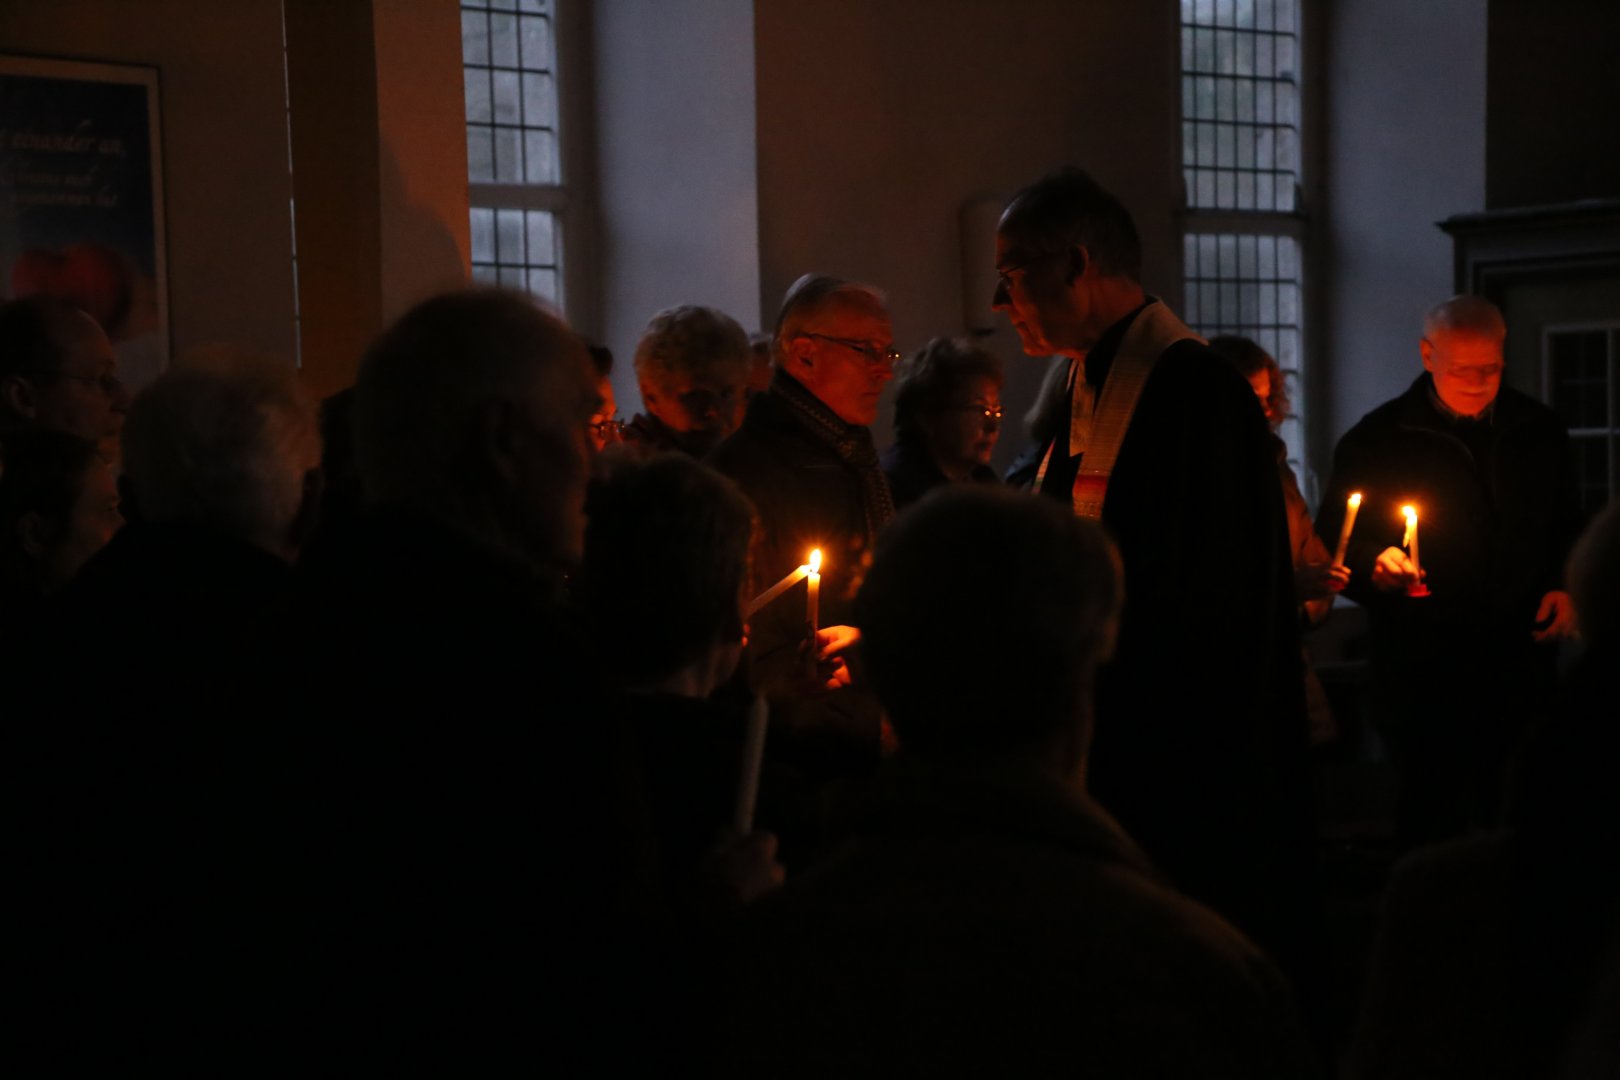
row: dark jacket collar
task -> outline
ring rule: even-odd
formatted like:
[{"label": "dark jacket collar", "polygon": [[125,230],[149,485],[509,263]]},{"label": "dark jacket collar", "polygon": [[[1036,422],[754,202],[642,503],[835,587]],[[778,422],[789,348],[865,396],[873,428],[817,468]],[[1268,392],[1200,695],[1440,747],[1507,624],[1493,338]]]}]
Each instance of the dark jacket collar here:
[{"label": "dark jacket collar", "polygon": [[1494,402],[1480,417],[1471,418],[1457,416],[1439,405],[1431,374],[1426,371],[1418,376],[1399,400],[1398,421],[1404,426],[1428,430],[1443,434],[1456,434],[1460,427],[1473,424],[1485,424],[1499,431],[1534,420],[1543,411],[1534,400],[1509,387],[1501,387]]},{"label": "dark jacket collar", "polygon": [[419,595],[514,607],[535,606],[548,609],[562,602],[563,575],[538,567],[508,551],[412,507],[396,504],[368,506],[301,569],[310,577],[342,592],[361,593],[371,590],[393,593],[403,585]]},{"label": "dark jacket collar", "polygon": [[223,590],[233,592],[270,593],[282,587],[293,572],[288,563],[255,545],[202,525],[183,522],[152,523],[135,521],[125,525],[85,567],[71,587],[75,591],[111,589],[128,592],[216,594]]},{"label": "dark jacket collar", "polygon": [[713,449],[719,441],[713,431],[703,431],[688,435],[679,434],[653,415],[638,413],[624,428],[625,441],[639,444],[648,450],[662,452],[676,452],[700,459]]},{"label": "dark jacket collar", "polygon": [[831,445],[853,441],[870,441],[870,430],[863,426],[848,424],[810,390],[783,370],[778,367],[764,397],[773,397],[786,413],[796,416],[802,425]]}]

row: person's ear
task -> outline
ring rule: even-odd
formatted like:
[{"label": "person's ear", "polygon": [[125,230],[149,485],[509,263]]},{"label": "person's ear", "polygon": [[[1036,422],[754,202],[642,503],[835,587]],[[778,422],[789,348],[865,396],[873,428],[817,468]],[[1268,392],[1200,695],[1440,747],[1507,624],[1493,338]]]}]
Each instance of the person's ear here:
[{"label": "person's ear", "polygon": [[39,559],[45,558],[53,548],[57,531],[43,515],[33,510],[21,515],[17,524],[19,544],[25,554],[32,558]]},{"label": "person's ear", "polygon": [[526,434],[524,420],[513,401],[493,400],[485,403],[478,416],[477,439],[477,452],[480,459],[479,464],[507,483],[515,482],[521,470],[519,461]]},{"label": "person's ear", "polygon": [[795,335],[787,343],[786,353],[789,371],[798,368],[810,369],[814,367],[814,347],[810,339],[803,335]]},{"label": "person's ear", "polygon": [[24,419],[34,419],[38,409],[35,389],[29,380],[21,376],[12,375],[0,380],[0,403],[13,414]]},{"label": "person's ear", "polygon": [[1432,373],[1434,371],[1433,346],[1429,339],[1425,338],[1420,338],[1420,352],[1425,369]]},{"label": "person's ear", "polygon": [[1083,245],[1075,244],[1070,247],[1066,264],[1065,281],[1068,285],[1085,276],[1087,270],[1091,265],[1088,251]]}]

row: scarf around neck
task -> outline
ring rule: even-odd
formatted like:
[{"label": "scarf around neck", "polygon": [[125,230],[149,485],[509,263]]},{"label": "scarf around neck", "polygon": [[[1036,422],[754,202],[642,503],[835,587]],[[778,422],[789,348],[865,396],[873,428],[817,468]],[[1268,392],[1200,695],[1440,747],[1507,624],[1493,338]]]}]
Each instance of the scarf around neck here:
[{"label": "scarf around neck", "polygon": [[768,391],[787,407],[787,411],[816,442],[830,450],[845,464],[857,472],[862,482],[864,508],[869,542],[894,515],[892,498],[868,427],[846,423],[798,381],[778,369]]}]

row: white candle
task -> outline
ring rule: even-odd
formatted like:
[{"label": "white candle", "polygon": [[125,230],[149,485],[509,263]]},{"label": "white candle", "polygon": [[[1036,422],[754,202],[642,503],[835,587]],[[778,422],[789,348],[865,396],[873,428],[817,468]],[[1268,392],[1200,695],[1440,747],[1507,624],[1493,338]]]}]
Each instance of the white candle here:
[{"label": "white candle", "polygon": [[753,699],[748,715],[734,819],[734,828],[738,835],[746,836],[752,831],[754,811],[756,806],[768,717],[768,704],[762,696]]},{"label": "white candle", "polygon": [[811,552],[807,570],[808,576],[807,613],[812,641],[811,646],[813,653],[816,648],[814,638],[819,626],[819,595],[821,579],[820,571],[822,558],[819,548]]},{"label": "white candle", "polygon": [[765,592],[754,598],[750,603],[745,614],[750,617],[790,588],[810,573],[810,567],[801,565]]},{"label": "white candle", "polygon": [[1401,512],[1405,519],[1406,525],[1402,546],[1406,548],[1410,559],[1416,572],[1421,576],[1421,569],[1419,555],[1417,513],[1415,506],[1406,505],[1401,508]]},{"label": "white candle", "polygon": [[1362,500],[1361,492],[1355,492],[1350,495],[1347,504],[1347,508],[1336,550],[1333,560],[1333,565],[1343,566],[1348,544],[1352,531]]}]

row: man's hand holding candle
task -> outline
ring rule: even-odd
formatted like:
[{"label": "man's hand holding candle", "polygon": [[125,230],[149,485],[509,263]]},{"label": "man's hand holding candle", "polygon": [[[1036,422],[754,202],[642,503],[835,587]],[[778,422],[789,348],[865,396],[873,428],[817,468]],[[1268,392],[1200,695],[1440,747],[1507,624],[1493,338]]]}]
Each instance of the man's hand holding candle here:
[{"label": "man's hand holding candle", "polygon": [[854,626],[835,625],[816,629],[813,639],[807,636],[801,648],[808,662],[811,655],[810,650],[814,648],[814,664],[807,663],[810,681],[809,692],[818,693],[836,690],[849,686],[853,679],[849,661],[851,652],[860,639],[860,630]]},{"label": "man's hand holding candle", "polygon": [[1378,556],[1373,568],[1371,579],[1374,586],[1383,591],[1398,591],[1405,590],[1418,583],[1420,579],[1419,570],[1402,548],[1392,546],[1386,549]]}]

